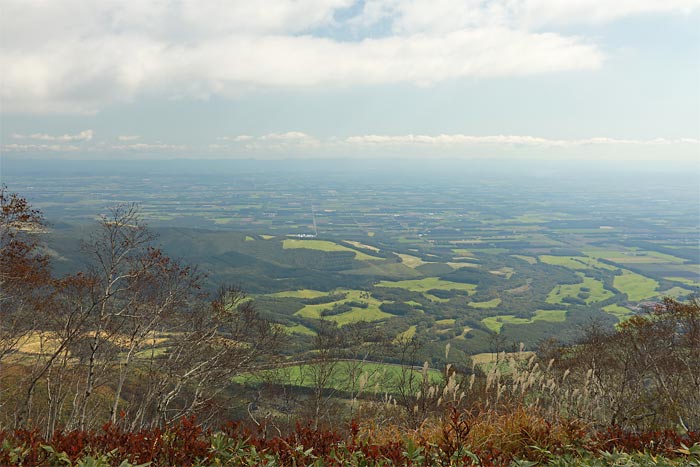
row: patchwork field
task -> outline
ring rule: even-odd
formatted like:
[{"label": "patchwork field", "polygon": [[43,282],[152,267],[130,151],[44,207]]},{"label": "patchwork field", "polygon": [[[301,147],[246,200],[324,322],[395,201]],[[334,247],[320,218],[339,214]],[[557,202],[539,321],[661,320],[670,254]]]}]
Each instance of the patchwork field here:
[{"label": "patchwork field", "polygon": [[[376,299],[367,293],[359,290],[346,290],[340,289],[333,292],[333,294],[344,294],[343,299],[327,303],[307,305],[295,313],[296,316],[315,319],[324,319],[336,322],[339,326],[360,321],[377,321],[394,316],[380,310],[379,307],[383,302]],[[351,305],[349,310],[338,314],[333,314],[326,316],[321,315],[325,311],[331,310],[336,306],[347,305]],[[364,303],[367,307],[352,306],[352,303]]]},{"label": "patchwork field", "polygon": [[589,304],[604,300],[613,296],[612,292],[604,288],[603,283],[593,278],[586,276],[582,273],[576,273],[583,281],[577,284],[565,284],[556,286],[549,294],[546,299],[546,303],[557,304],[561,304],[566,303],[567,299],[577,299]]},{"label": "patchwork field", "polygon": [[363,261],[376,260],[380,260],[382,259],[338,244],[330,241],[321,240],[284,239],[283,244],[283,249],[309,249],[327,252],[336,251],[349,251],[355,253],[355,259]]},{"label": "patchwork field", "polygon": [[470,307],[484,309],[489,309],[498,307],[501,303],[502,302],[500,298],[496,298],[488,301],[478,302],[470,302],[469,305]]},{"label": "patchwork field", "polygon": [[659,284],[657,281],[624,269],[622,275],[616,276],[613,284],[615,288],[621,292],[627,294],[630,301],[639,301],[654,297],[658,295],[657,288]]},{"label": "patchwork field", "polygon": [[566,310],[537,310],[532,318],[521,318],[514,315],[505,315],[489,317],[482,319],[482,323],[492,331],[499,334],[504,324],[531,324],[536,321],[563,322],[566,320]]},{"label": "patchwork field", "polygon": [[[380,363],[355,360],[341,360],[335,364],[330,379],[324,387],[338,391],[349,391],[371,393],[392,393],[397,387],[402,378],[402,371],[411,372],[416,384],[422,379],[422,370],[417,368],[411,369],[404,369],[399,365],[388,363]],[[314,370],[311,364],[297,364],[283,367],[275,370],[234,377],[234,381],[241,383],[275,382],[277,378],[285,384],[290,383],[295,386],[309,388],[314,387]],[[429,380],[434,383],[440,382],[443,377],[442,373],[436,369],[428,368],[427,373]]]},{"label": "patchwork field", "polygon": [[402,288],[410,291],[423,293],[433,289],[440,290],[454,290],[465,291],[471,293],[475,293],[477,285],[473,284],[459,283],[445,280],[435,277],[429,277],[421,279],[398,281],[382,281],[375,285],[378,287],[391,287]]},{"label": "patchwork field", "polygon": [[582,270],[595,268],[613,270],[617,269],[613,266],[602,263],[593,258],[581,256],[561,256],[543,255],[539,257],[540,261],[546,264],[561,266],[576,270]]},{"label": "patchwork field", "polygon": [[324,292],[315,290],[307,289],[301,289],[303,290],[285,291],[279,292],[269,295],[276,297],[284,297],[295,298],[310,299],[317,298],[329,295],[331,292]]},{"label": "patchwork field", "polygon": [[629,318],[633,314],[632,310],[616,304],[612,304],[604,307],[603,308],[604,311],[613,315],[617,317],[619,322],[621,322]]}]

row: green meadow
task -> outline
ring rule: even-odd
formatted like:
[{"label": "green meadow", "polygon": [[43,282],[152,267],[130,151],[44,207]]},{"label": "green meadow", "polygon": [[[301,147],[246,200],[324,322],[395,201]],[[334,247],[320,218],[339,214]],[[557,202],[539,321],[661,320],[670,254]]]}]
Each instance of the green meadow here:
[{"label": "green meadow", "polygon": [[483,324],[493,332],[499,333],[504,324],[531,324],[537,321],[560,322],[564,322],[566,319],[566,310],[537,310],[532,318],[521,318],[514,315],[505,315],[488,317],[481,320]]},{"label": "green meadow", "polygon": [[657,281],[624,269],[622,275],[615,276],[613,284],[616,289],[623,293],[627,294],[629,301],[639,301],[651,298],[658,295],[657,288],[659,284]]},{"label": "green meadow", "polygon": [[613,296],[612,292],[604,288],[603,283],[593,278],[586,276],[582,273],[576,273],[583,281],[576,284],[564,284],[556,286],[548,295],[546,299],[546,303],[557,304],[563,304],[567,298],[577,298],[589,304],[602,301]]},{"label": "green meadow", "polygon": [[327,252],[340,251],[349,251],[355,253],[355,259],[363,261],[376,260],[380,260],[382,259],[347,247],[330,241],[320,240],[285,239],[283,242],[283,249],[309,249]]},{"label": "green meadow", "polygon": [[615,267],[600,262],[593,258],[581,256],[563,256],[543,255],[538,257],[540,261],[546,264],[561,266],[576,270],[582,270],[594,268],[613,270],[617,269]]},{"label": "green meadow", "polygon": [[[348,391],[354,388],[354,392],[375,393],[392,393],[399,384],[402,378],[402,372],[405,371],[413,376],[416,386],[422,378],[422,370],[405,368],[396,364],[369,362],[357,360],[342,360],[333,364],[334,369],[325,388],[340,391]],[[251,374],[236,376],[233,381],[240,383],[254,383],[263,381],[278,382],[278,384],[289,384],[293,386],[309,388],[314,387],[314,371],[311,364],[295,364],[282,367],[278,369]],[[431,368],[426,372],[431,383],[438,383],[444,378],[440,371]]]},{"label": "green meadow", "polygon": [[[339,326],[360,321],[377,321],[394,316],[380,310],[379,307],[383,302],[376,299],[364,292],[357,290],[346,290],[340,289],[333,292],[335,294],[344,294],[344,298],[333,302],[320,304],[306,305],[294,314],[297,316],[314,319],[323,319],[336,322]],[[362,302],[367,304],[367,308],[355,307],[351,307],[350,311],[342,313],[336,315],[322,316],[322,311],[332,309],[334,306],[348,303],[349,302]]]},{"label": "green meadow", "polygon": [[618,321],[621,322],[629,318],[633,314],[632,310],[616,304],[611,304],[603,307],[603,311],[611,314],[617,317]]},{"label": "green meadow", "polygon": [[456,290],[465,291],[471,293],[475,293],[477,285],[473,284],[459,283],[445,280],[435,277],[429,277],[421,279],[398,281],[382,281],[375,285],[378,287],[389,287],[402,288],[410,291],[423,293],[433,289],[444,290]]},{"label": "green meadow", "polygon": [[501,303],[501,299],[500,298],[496,298],[488,301],[478,302],[470,302],[469,305],[470,307],[482,309],[489,309],[498,307]]}]

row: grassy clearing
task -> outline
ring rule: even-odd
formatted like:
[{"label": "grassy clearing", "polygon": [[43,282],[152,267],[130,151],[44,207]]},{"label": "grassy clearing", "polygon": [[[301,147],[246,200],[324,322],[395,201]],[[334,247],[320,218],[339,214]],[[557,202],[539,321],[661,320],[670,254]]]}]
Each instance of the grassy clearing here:
[{"label": "grassy clearing", "polygon": [[[354,360],[336,362],[335,370],[326,388],[341,391],[347,391],[353,386],[357,392],[360,388],[359,380],[364,379],[363,392],[368,393],[392,393],[401,379],[402,369],[400,365],[385,363],[366,362]],[[235,383],[253,383],[265,380],[276,381],[281,384],[290,384],[294,386],[309,388],[314,387],[313,378],[313,369],[310,365],[301,364],[286,366],[277,370],[267,371],[256,374],[240,375],[234,378]],[[435,369],[428,369],[428,376],[431,382],[436,383],[442,381],[442,373]],[[420,371],[416,369],[411,371],[420,378]]]},{"label": "grassy clearing", "polygon": [[[376,299],[364,291],[340,289],[333,292],[345,294],[345,298],[334,302],[322,304],[311,305],[307,305],[295,313],[296,316],[315,319],[323,319],[336,322],[339,326],[360,321],[377,321],[394,316],[380,310],[379,307],[383,302]],[[349,302],[363,302],[367,303],[367,308],[352,307],[350,311],[337,315],[322,317],[321,314],[324,310],[333,308],[333,306],[343,304]]]},{"label": "grassy clearing", "polygon": [[379,252],[380,250],[379,248],[359,242],[355,241],[351,241],[347,240],[345,242],[357,248],[367,249],[368,250],[376,252]]},{"label": "grassy clearing", "polygon": [[484,325],[490,330],[496,333],[500,333],[502,326],[507,323],[512,324],[530,324],[532,320],[525,318],[520,318],[513,315],[504,315],[498,316],[488,317],[481,320]]},{"label": "grassy clearing", "polygon": [[492,274],[505,277],[506,279],[510,279],[515,272],[514,268],[508,267],[504,267],[497,270],[494,270],[488,271]]},{"label": "grassy clearing", "polygon": [[234,218],[213,218],[211,219],[215,224],[220,225],[225,225],[230,223],[234,221]]},{"label": "grassy clearing", "polygon": [[469,305],[470,307],[482,309],[489,309],[498,307],[501,303],[501,299],[500,298],[496,298],[488,301],[478,302],[470,302]]},{"label": "grassy clearing", "polygon": [[626,249],[622,251],[605,249],[584,250],[586,255],[596,258],[601,258],[624,264],[648,264],[665,263],[682,264],[686,262],[684,259],[655,251],[648,250]]},{"label": "grassy clearing", "polygon": [[454,269],[458,269],[466,267],[477,267],[480,265],[477,263],[469,262],[465,262],[459,261],[461,262],[449,262],[443,263],[453,268]]},{"label": "grassy clearing", "polygon": [[327,252],[338,251],[349,251],[355,253],[355,259],[363,261],[374,260],[382,260],[382,258],[378,258],[359,251],[357,251],[330,241],[319,240],[284,239],[283,244],[283,249],[309,249]]},{"label": "grassy clearing", "polygon": [[603,307],[603,311],[604,311],[613,315],[617,318],[619,322],[625,321],[627,319],[633,314],[632,310],[616,304],[611,304]]},{"label": "grassy clearing", "polygon": [[700,280],[693,280],[688,278],[682,277],[665,277],[665,279],[672,281],[678,282],[691,286],[696,287],[700,287]]},{"label": "grassy clearing", "polygon": [[260,235],[261,238],[265,240],[269,240],[275,238],[275,236],[273,235]]},{"label": "grassy clearing", "polygon": [[576,270],[582,270],[594,268],[612,270],[618,269],[614,267],[600,262],[593,258],[578,256],[563,256],[543,255],[539,257],[540,261],[546,264],[561,266]]},{"label": "grassy clearing", "polygon": [[298,324],[293,326],[289,326],[285,328],[285,331],[291,334],[298,334],[303,335],[314,336],[317,334],[312,330],[307,327],[300,324]]},{"label": "grassy clearing", "polygon": [[326,296],[330,294],[330,292],[324,292],[315,290],[307,289],[299,289],[301,290],[284,291],[271,294],[269,296],[275,297],[308,299],[321,297]]},{"label": "grassy clearing", "polygon": [[685,296],[691,293],[691,291],[681,287],[674,287],[667,290],[660,292],[660,295],[665,296],[669,296],[677,299],[681,297]]},{"label": "grassy clearing", "polygon": [[623,270],[623,274],[619,276],[615,276],[613,284],[616,289],[623,293],[627,294],[629,301],[639,301],[654,297],[658,295],[657,288],[659,284],[657,281],[627,270]]},{"label": "grassy clearing", "polygon": [[402,261],[402,263],[409,267],[414,268],[427,263],[418,257],[406,254],[398,254]]},{"label": "grassy clearing", "polygon": [[411,339],[415,336],[417,330],[417,326],[415,325],[411,325],[407,330],[398,334],[394,340],[395,344],[403,341],[407,341]]},{"label": "grassy clearing", "polygon": [[431,289],[446,290],[456,290],[465,291],[469,293],[474,293],[477,286],[473,284],[459,283],[440,279],[436,277],[430,277],[416,280],[392,281],[382,281],[375,285],[378,287],[392,287],[405,289],[411,291],[423,293]]},{"label": "grassy clearing", "polygon": [[452,249],[452,252],[456,254],[458,258],[459,257],[461,258],[470,257],[474,257],[473,251],[468,249],[456,248],[458,249]]},{"label": "grassy clearing", "polygon": [[612,292],[605,289],[603,283],[595,279],[586,276],[582,273],[577,274],[582,278],[582,282],[577,284],[565,284],[556,286],[548,295],[545,302],[555,304],[563,304],[565,298],[569,297],[574,298],[579,298],[589,304],[604,300],[613,296]]},{"label": "grassy clearing", "polygon": [[245,241],[255,241],[255,238],[251,236],[247,235],[245,237]]},{"label": "grassy clearing", "polygon": [[445,327],[448,326],[454,326],[455,322],[456,324],[456,319],[443,319],[439,320],[436,320],[435,323],[439,326]]},{"label": "grassy clearing", "polygon": [[531,265],[537,263],[537,259],[534,257],[527,256],[521,255],[510,255],[513,257],[524,261]]},{"label": "grassy clearing", "polygon": [[566,319],[566,310],[537,310],[532,318],[521,318],[514,315],[505,315],[488,317],[481,320],[484,325],[494,332],[499,334],[504,324],[531,324],[537,321],[560,322],[564,322]]}]

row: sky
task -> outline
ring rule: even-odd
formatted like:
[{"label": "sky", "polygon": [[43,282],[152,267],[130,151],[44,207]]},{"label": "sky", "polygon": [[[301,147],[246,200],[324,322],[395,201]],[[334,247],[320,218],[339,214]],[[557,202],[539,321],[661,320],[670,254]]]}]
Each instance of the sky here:
[{"label": "sky", "polygon": [[0,0],[0,153],[3,158],[50,159],[241,159],[336,158],[491,159],[528,158],[585,160],[698,162],[700,158],[700,0],[176,0]]}]

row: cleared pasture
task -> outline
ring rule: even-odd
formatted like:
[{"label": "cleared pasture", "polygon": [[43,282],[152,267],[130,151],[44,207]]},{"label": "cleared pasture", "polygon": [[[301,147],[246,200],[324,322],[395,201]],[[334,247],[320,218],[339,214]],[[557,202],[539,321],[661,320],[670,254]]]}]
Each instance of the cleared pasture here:
[{"label": "cleared pasture", "polygon": [[284,239],[283,242],[283,249],[309,249],[327,252],[342,251],[347,251],[355,253],[355,259],[363,261],[376,260],[382,260],[383,258],[374,257],[367,254],[330,241],[321,240]]},{"label": "cleared pasture", "polygon": [[622,293],[627,294],[629,300],[637,302],[654,297],[658,295],[657,288],[659,283],[655,280],[624,269],[622,275],[615,276],[613,283],[614,287]]},{"label": "cleared pasture", "polygon": [[[404,368],[396,364],[369,362],[357,360],[341,360],[334,364],[334,369],[325,388],[340,391],[351,391],[369,393],[393,393],[400,382],[404,371],[412,373],[416,384],[422,379],[422,371],[417,368]],[[313,364],[295,364],[283,366],[277,369],[267,370],[250,374],[235,376],[234,381],[240,383],[254,383],[263,381],[308,388],[314,387],[314,371]],[[431,383],[439,383],[443,377],[442,372],[436,369],[428,368],[427,375]]]},{"label": "cleared pasture", "polygon": [[582,273],[577,273],[582,280],[582,282],[575,284],[564,284],[556,286],[550,292],[546,299],[546,303],[557,304],[564,304],[566,298],[577,298],[582,300],[587,304],[599,302],[607,299],[613,296],[612,292],[604,288],[603,283],[593,278],[586,276]]},{"label": "cleared pasture", "polygon": [[414,268],[427,263],[421,259],[421,258],[407,254],[403,254],[399,253],[398,256],[402,259],[402,263],[409,267]]},{"label": "cleared pasture", "polygon": [[478,302],[471,302],[468,304],[470,307],[482,309],[489,309],[498,307],[501,303],[502,302],[500,298],[496,298],[488,301]]},{"label": "cleared pasture", "polygon": [[[307,305],[295,313],[296,316],[315,319],[323,319],[336,322],[339,326],[360,321],[377,321],[394,316],[380,310],[379,307],[383,302],[376,299],[362,291],[354,290],[339,289],[332,293],[345,294],[345,298],[334,302],[319,304]],[[341,305],[349,302],[363,302],[367,304],[367,308],[356,307],[352,307],[349,311],[335,315],[327,316],[322,316],[322,311],[331,309],[336,305]]]},{"label": "cleared pasture", "polygon": [[378,287],[392,287],[405,289],[410,291],[424,293],[432,289],[443,290],[454,290],[465,291],[469,293],[475,293],[477,286],[473,284],[460,283],[443,280],[437,277],[428,277],[423,279],[396,281],[382,281],[375,285]]},{"label": "cleared pasture", "polygon": [[617,318],[619,322],[625,321],[627,319],[633,314],[633,311],[617,304],[612,304],[606,306],[602,308],[604,311],[613,315]]},{"label": "cleared pasture", "polygon": [[271,294],[269,296],[275,297],[286,298],[293,298],[310,299],[317,298],[329,295],[331,292],[324,292],[315,290],[307,289],[302,289],[298,290],[284,291]]},{"label": "cleared pasture", "polygon": [[618,269],[612,266],[602,263],[593,258],[580,256],[565,256],[543,255],[538,257],[540,261],[546,264],[561,266],[571,269],[578,270],[582,270],[594,268],[612,270]]},{"label": "cleared pasture", "polygon": [[482,319],[482,323],[492,331],[499,334],[504,324],[531,324],[537,321],[560,322],[564,322],[566,319],[566,310],[537,310],[532,318],[523,318],[512,315],[505,315],[489,317]]},{"label": "cleared pasture", "polygon": [[700,287],[700,280],[694,280],[684,277],[665,277],[665,279],[673,281],[678,282],[694,287]]}]

